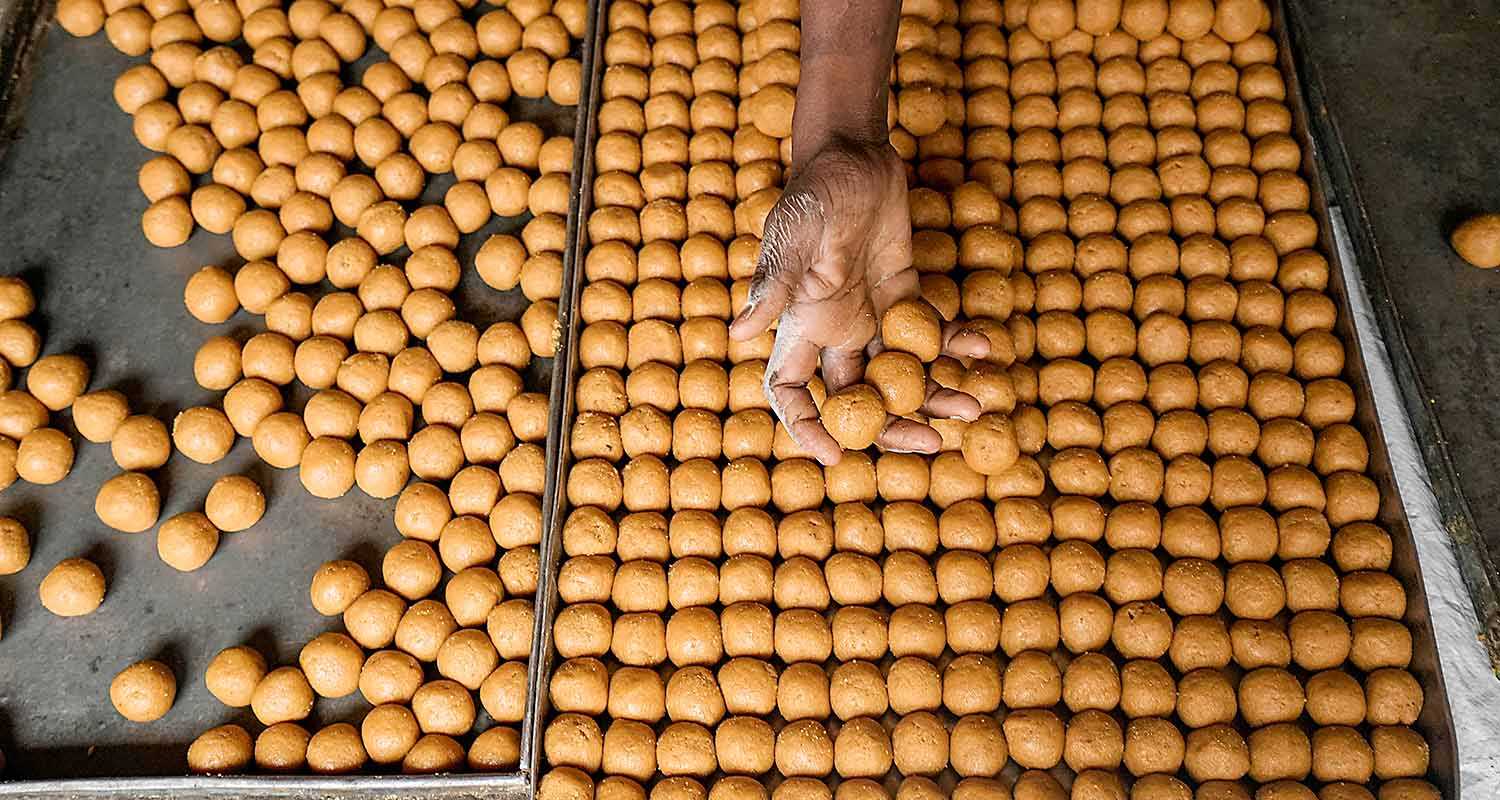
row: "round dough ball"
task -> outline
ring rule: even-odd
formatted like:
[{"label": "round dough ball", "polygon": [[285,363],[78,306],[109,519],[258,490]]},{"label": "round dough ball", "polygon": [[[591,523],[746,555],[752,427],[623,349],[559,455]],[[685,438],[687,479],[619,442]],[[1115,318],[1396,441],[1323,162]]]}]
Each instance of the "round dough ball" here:
[{"label": "round dough ball", "polygon": [[17,573],[24,569],[30,561],[31,553],[30,535],[22,523],[10,517],[0,517],[0,575],[9,575]]},{"label": "round dough ball", "polygon": [[177,689],[175,677],[170,668],[157,660],[144,660],[131,665],[117,674],[110,684],[109,692],[111,703],[120,715],[133,722],[150,722],[159,719],[166,714],[175,700]]},{"label": "round dough ball", "polygon": [[35,429],[21,438],[16,456],[15,469],[21,480],[40,485],[49,485],[61,481],[71,470],[74,459],[74,447],[67,434],[60,430],[45,427]]},{"label": "round dough ball", "polygon": [[306,756],[308,767],[313,773],[328,774],[344,774],[356,771],[365,764],[367,757],[358,730],[348,723],[339,723],[322,728],[309,739]]},{"label": "round dough ball", "polygon": [[893,304],[881,318],[881,341],[885,348],[911,354],[924,363],[932,362],[940,355],[942,344],[941,318],[935,308],[922,299],[906,299]]},{"label": "round dough ball", "polygon": [[172,440],[177,449],[193,461],[203,464],[213,464],[225,457],[233,446],[236,437],[234,428],[226,415],[218,409],[206,406],[200,406],[181,411],[173,421]]},{"label": "round dough ball", "polygon": [[261,724],[270,725],[286,721],[298,721],[306,718],[311,711],[314,700],[314,693],[307,679],[301,670],[295,667],[280,667],[269,672],[256,686],[252,694],[250,707]]},{"label": "round dough ball", "polygon": [[1450,242],[1456,252],[1466,261],[1476,267],[1487,269],[1500,267],[1500,213],[1483,213],[1475,216],[1461,223],[1452,233]]},{"label": "round dough ball", "polygon": [[128,402],[122,393],[114,390],[100,390],[77,396],[72,405],[72,417],[75,428],[88,441],[96,443],[105,443],[112,439],[121,422],[129,415]]},{"label": "round dough ball", "polygon": [[39,587],[39,594],[43,607],[57,616],[67,617],[80,616],[93,612],[102,603],[105,593],[105,580],[102,571],[91,561],[76,557],[62,560],[44,577]]},{"label": "round dough ball", "polygon": [[222,774],[242,771],[248,767],[253,755],[253,742],[249,734],[239,725],[230,724],[211,729],[198,736],[190,745],[187,754],[188,769],[198,774]]},{"label": "round dough ball", "polygon": [[112,455],[122,470],[137,471],[157,469],[165,464],[170,457],[172,445],[166,426],[161,420],[149,415],[133,415],[120,422],[110,443]]},{"label": "round dough ball", "polygon": [[184,572],[196,570],[208,562],[218,546],[220,532],[202,512],[186,512],[175,516],[162,523],[157,533],[157,552],[162,561],[177,570]]},{"label": "round dough ball", "polygon": [[824,401],[821,411],[822,421],[829,433],[841,447],[847,450],[863,450],[871,446],[885,427],[886,411],[880,394],[869,384],[856,384],[831,395]]},{"label": "round dough ball", "polygon": [[346,635],[327,631],[305,644],[299,654],[299,665],[310,686],[319,695],[325,697],[342,697],[353,693],[358,687],[359,677],[365,658],[358,644]]},{"label": "round dough ball", "polygon": [[215,526],[225,532],[238,532],[253,526],[264,514],[266,502],[264,493],[255,481],[244,475],[229,475],[217,479],[211,487],[204,502],[204,512]]},{"label": "round dough ball", "polygon": [[184,290],[184,303],[190,314],[199,321],[208,324],[217,324],[225,322],[233,316],[240,306],[232,275],[218,266],[205,266],[193,274],[186,283]]},{"label": "round dough ball", "polygon": [[306,765],[306,753],[311,734],[302,726],[292,722],[282,722],[267,728],[256,738],[254,753],[257,768],[274,772],[287,772],[303,769]]},{"label": "round dough ball", "polygon": [[220,651],[210,662],[204,673],[204,682],[210,693],[227,707],[241,708],[250,705],[255,688],[265,676],[267,669],[266,661],[259,652],[248,646],[233,646]]},{"label": "round dough ball", "polygon": [[83,359],[75,355],[63,354],[43,357],[35,362],[27,371],[26,388],[33,396],[51,411],[60,411],[71,406],[87,386],[91,372]]},{"label": "round dough ball", "polygon": [[313,608],[321,614],[331,616],[342,614],[352,602],[370,588],[370,578],[364,568],[353,561],[339,560],[323,563],[314,574],[309,591]]},{"label": "round dough ball", "polygon": [[137,533],[147,530],[156,524],[160,510],[160,495],[157,487],[150,477],[142,473],[126,472],[110,478],[101,487],[95,499],[95,511],[100,520],[113,529],[129,533]]}]

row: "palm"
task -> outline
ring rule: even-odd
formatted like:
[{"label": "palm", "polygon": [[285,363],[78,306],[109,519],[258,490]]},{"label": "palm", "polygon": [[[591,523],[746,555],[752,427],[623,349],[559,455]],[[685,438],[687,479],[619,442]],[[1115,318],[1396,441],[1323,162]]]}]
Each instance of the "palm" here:
[{"label": "palm", "polygon": [[[836,391],[862,379],[866,352],[873,351],[880,315],[897,300],[919,295],[919,281],[911,263],[911,236],[904,166],[888,144],[844,141],[837,142],[813,156],[792,180],[766,220],[761,254],[746,306],[730,330],[737,339],[757,335],[778,320],[776,340],[766,371],[767,392],[774,411],[795,439],[827,465],[838,462],[842,452],[824,429],[807,385],[820,366],[828,391]],[[878,443],[886,449],[933,452],[942,441],[934,430],[918,422],[891,418]],[[929,384],[928,414],[970,418],[978,413],[975,400]],[[984,357],[988,352],[987,339],[964,337],[961,355]]]}]

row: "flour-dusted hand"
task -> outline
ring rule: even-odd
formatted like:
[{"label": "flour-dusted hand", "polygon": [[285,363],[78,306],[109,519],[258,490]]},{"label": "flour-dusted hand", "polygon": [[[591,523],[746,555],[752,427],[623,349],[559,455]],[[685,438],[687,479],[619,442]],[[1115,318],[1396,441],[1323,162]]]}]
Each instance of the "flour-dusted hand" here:
[{"label": "flour-dusted hand", "polygon": [[[838,462],[843,450],[824,427],[808,383],[820,369],[829,394],[862,380],[866,358],[880,351],[880,318],[894,303],[919,296],[919,279],[911,261],[911,234],[904,166],[888,143],[836,137],[809,158],[793,176],[784,194],[766,219],[760,256],[745,307],[731,326],[731,336],[741,340],[756,336],[776,324],[776,339],[766,370],[767,393],[773,410],[797,443],[826,465]],[[919,422],[890,415],[876,442],[881,448],[902,452],[936,452],[942,443],[938,432]],[[972,397],[928,382],[923,415],[974,419],[980,407]],[[988,339],[950,324],[943,332],[944,353],[979,359],[988,354]]]}]

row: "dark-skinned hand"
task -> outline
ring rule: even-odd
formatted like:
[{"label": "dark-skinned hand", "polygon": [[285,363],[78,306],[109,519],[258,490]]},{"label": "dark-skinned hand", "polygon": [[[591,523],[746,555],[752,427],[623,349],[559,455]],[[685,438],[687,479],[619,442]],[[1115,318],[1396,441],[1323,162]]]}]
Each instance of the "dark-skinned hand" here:
[{"label": "dark-skinned hand", "polygon": [[[904,164],[886,141],[867,142],[841,138],[831,140],[794,175],[766,220],[760,254],[745,306],[730,327],[730,335],[738,341],[752,338],[776,324],[775,342],[765,372],[766,390],[773,411],[797,443],[825,465],[838,463],[843,451],[822,425],[808,383],[820,369],[829,394],[862,380],[866,359],[882,350],[878,335],[881,315],[895,302],[920,295],[919,276],[912,264],[910,222]],[[941,447],[941,435],[919,421],[890,416],[876,443],[883,450],[934,454]],[[979,403],[968,394],[941,387],[929,379],[926,400],[919,413],[927,417],[972,420],[980,415]],[[950,322],[943,330],[943,353],[956,357],[983,358],[989,354],[988,338]]]}]

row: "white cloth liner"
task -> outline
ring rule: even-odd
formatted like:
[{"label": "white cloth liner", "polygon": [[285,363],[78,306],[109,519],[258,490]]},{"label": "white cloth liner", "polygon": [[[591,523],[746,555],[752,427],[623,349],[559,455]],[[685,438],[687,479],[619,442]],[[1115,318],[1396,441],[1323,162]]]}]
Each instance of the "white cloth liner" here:
[{"label": "white cloth liner", "polygon": [[1425,466],[1395,381],[1388,352],[1381,337],[1367,293],[1358,270],[1341,208],[1332,205],[1329,210],[1355,323],[1397,485],[1414,536],[1455,730],[1459,767],[1458,786],[1463,800],[1492,800],[1500,797],[1500,681],[1492,671],[1476,614],[1458,566],[1457,557],[1444,526]]}]

